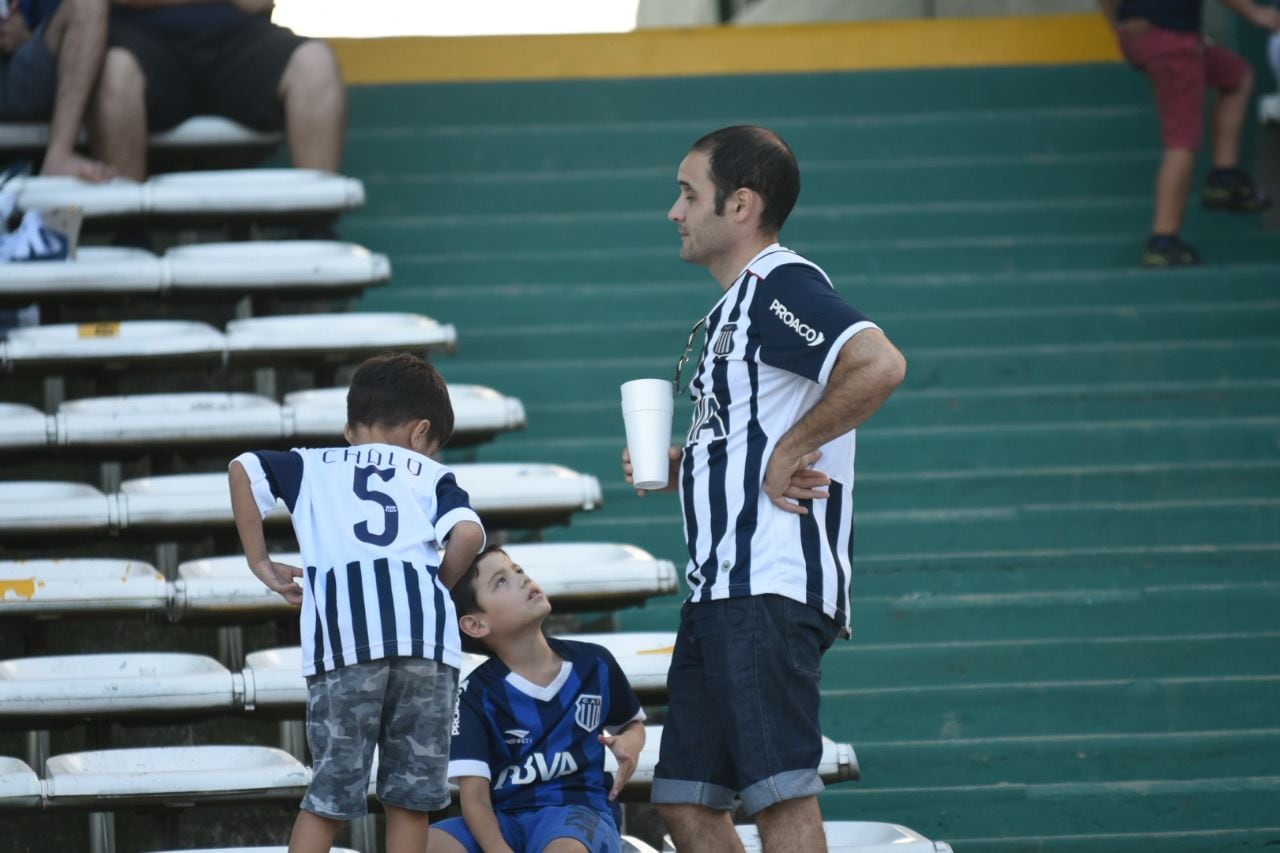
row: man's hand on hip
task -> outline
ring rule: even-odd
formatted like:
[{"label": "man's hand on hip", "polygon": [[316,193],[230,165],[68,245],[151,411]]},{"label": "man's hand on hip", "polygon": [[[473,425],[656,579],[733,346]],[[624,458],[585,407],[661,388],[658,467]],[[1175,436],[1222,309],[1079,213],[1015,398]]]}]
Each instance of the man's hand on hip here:
[{"label": "man's hand on hip", "polygon": [[774,450],[765,472],[763,490],[773,504],[783,511],[795,514],[808,514],[808,509],[791,501],[811,499],[824,499],[829,496],[823,488],[831,483],[830,476],[811,468],[822,456],[820,449],[799,455],[779,447]]}]

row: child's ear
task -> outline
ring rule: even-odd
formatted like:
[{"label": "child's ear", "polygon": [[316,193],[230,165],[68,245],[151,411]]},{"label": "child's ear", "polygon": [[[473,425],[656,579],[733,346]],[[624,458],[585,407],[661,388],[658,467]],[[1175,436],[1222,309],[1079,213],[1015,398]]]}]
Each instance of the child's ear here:
[{"label": "child's ear", "polygon": [[428,456],[432,451],[431,443],[429,438],[431,423],[430,419],[421,419],[415,423],[411,433],[410,440],[413,449]]},{"label": "child's ear", "polygon": [[352,425],[349,422],[344,425],[343,435],[348,444],[353,444],[353,433],[354,433]]},{"label": "child's ear", "polygon": [[491,631],[486,624],[476,614],[467,614],[459,618],[459,629],[466,635],[475,639],[481,639]]}]

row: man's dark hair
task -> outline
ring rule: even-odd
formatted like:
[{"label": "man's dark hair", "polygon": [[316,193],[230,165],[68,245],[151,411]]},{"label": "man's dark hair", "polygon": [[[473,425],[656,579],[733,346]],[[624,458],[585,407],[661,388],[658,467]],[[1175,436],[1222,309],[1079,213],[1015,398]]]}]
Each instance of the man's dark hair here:
[{"label": "man's dark hair", "polygon": [[407,353],[384,353],[365,360],[354,372],[347,397],[347,419],[349,424],[378,425],[396,427],[415,420],[426,419],[430,421],[428,436],[442,447],[448,443],[454,429],[454,414],[445,381],[433,367],[421,358]]},{"label": "man's dark hair", "polygon": [[[450,592],[458,618],[478,612],[483,612],[478,603],[476,585],[479,574],[480,562],[489,555],[495,553],[507,554],[501,545],[490,544],[477,554],[468,568],[455,584]],[[461,643],[464,651],[483,654],[487,654],[489,650],[482,640],[472,637],[460,631]]]},{"label": "man's dark hair", "polygon": [[800,191],[800,176],[795,156],[787,144],[775,133],[763,127],[740,125],[723,128],[706,135],[693,144],[691,151],[706,153],[710,161],[711,178],[715,187],[714,210],[717,215],[722,215],[728,195],[741,188],[749,189],[760,195],[764,202],[761,218],[761,230],[770,233],[779,232],[794,207]]}]

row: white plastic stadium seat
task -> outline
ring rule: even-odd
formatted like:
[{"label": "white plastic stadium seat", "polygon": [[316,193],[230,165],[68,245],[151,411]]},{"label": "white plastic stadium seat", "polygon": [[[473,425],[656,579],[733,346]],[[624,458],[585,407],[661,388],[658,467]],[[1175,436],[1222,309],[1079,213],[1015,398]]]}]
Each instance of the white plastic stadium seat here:
[{"label": "white plastic stadium seat", "polygon": [[[944,842],[934,842],[903,826],[888,823],[853,821],[826,821],[824,825],[828,843],[829,853],[951,853],[950,845]],[[762,851],[759,834],[755,825],[738,825],[736,829],[746,851]]]},{"label": "white plastic stadium seat", "polygon": [[508,555],[537,581],[559,610],[593,609],[641,602],[648,598],[674,593],[680,588],[676,568],[670,561],[657,559],[642,549],[631,545],[608,543],[516,544],[504,546]]},{"label": "white plastic stadium seat", "polygon": [[166,275],[162,260],[150,252],[141,249],[114,247],[81,247],[72,261],[5,265],[5,274],[0,281],[0,295],[11,301],[20,297],[34,300],[69,294],[134,294],[157,293],[163,289]]},{"label": "white plastic stadium seat", "polygon": [[[523,429],[526,422],[522,402],[485,386],[462,384],[449,384],[448,390],[455,416],[454,436],[451,445],[480,436],[487,437],[500,432]],[[301,437],[331,440],[341,436],[346,422],[346,408],[347,388],[327,388],[293,392],[284,397],[284,416],[289,423],[289,434]]]},{"label": "white plastic stadium seat", "polygon": [[520,525],[537,526],[565,521],[573,512],[596,510],[603,503],[599,481],[594,476],[578,473],[562,466],[541,464],[497,463],[456,464],[453,468],[458,484],[469,493],[473,508],[490,524],[496,527]]},{"label": "white plastic stadium seat", "polygon": [[[225,525],[233,521],[227,475],[221,472],[206,474],[185,474],[140,478],[124,481],[118,494],[120,522],[122,528]],[[285,521],[289,515],[283,503],[278,503],[276,509],[267,515],[267,520]]]},{"label": "white plastic stadium seat", "polygon": [[[171,129],[149,135],[149,147],[163,149],[202,148],[218,148],[242,146],[261,147],[278,144],[282,137],[281,133],[260,131],[248,128],[228,118],[217,116],[193,116]],[[31,150],[44,148],[48,141],[48,124],[44,122],[6,123],[0,124],[0,150]]]},{"label": "white plastic stadium seat", "polygon": [[144,444],[279,439],[285,434],[281,406],[266,397],[253,394],[193,392],[170,394],[152,394],[89,398],[61,403],[56,416],[56,435],[58,445],[137,445]]},{"label": "white plastic stadium seat", "polygon": [[42,786],[40,780],[32,769],[24,762],[15,758],[0,756],[0,812],[9,811],[28,810],[39,806],[42,794]]},{"label": "white plastic stadium seat", "polygon": [[[835,742],[824,736],[823,750],[818,769],[820,777],[826,783],[857,780],[861,774],[852,745]],[[626,787],[628,791],[648,791],[652,784],[654,768],[657,762],[663,727],[655,725],[646,726],[646,741],[638,761],[636,770]],[[616,770],[617,764],[610,751],[605,757],[605,769],[610,772]]]},{"label": "white plastic stadium seat", "polygon": [[666,684],[676,637],[675,632],[617,632],[596,634],[589,633],[564,635],[562,639],[594,643],[606,647],[616,659],[636,693],[643,701],[652,702],[665,701],[667,694]]},{"label": "white plastic stadium seat", "polygon": [[164,577],[151,565],[131,560],[82,558],[70,559],[0,561],[0,615],[17,616],[21,615],[50,616],[78,613],[117,613],[133,611],[164,611],[169,607],[171,591]]},{"label": "white plastic stadium seat", "polygon": [[123,178],[116,178],[100,184],[91,184],[76,178],[64,176],[31,176],[13,180],[9,186],[17,194],[17,207],[21,210],[77,206],[85,218],[113,216],[138,216],[145,213],[144,184]]},{"label": "white plastic stadium seat", "polygon": [[323,287],[365,285],[387,281],[392,273],[387,257],[351,243],[332,241],[252,241],[233,243],[209,243],[170,248],[163,257],[167,284],[175,290],[201,290],[220,289],[243,290],[261,287],[317,289]]},{"label": "white plastic stadium seat", "polygon": [[95,488],[86,484],[56,481],[0,481],[0,536],[8,535],[42,533],[61,530],[73,531],[108,530],[117,522],[115,502]]},{"label": "white plastic stadium seat", "polygon": [[49,419],[46,415],[33,407],[21,404],[0,402],[0,450],[41,446],[50,443]]},{"label": "white plastic stadium seat", "polygon": [[177,653],[111,653],[19,658],[0,662],[0,721],[10,726],[23,722],[38,727],[54,719],[124,717],[137,721],[227,711],[240,705],[239,679],[214,659],[198,655]]},{"label": "white plastic stadium seat", "polygon": [[231,321],[226,328],[227,346],[231,362],[274,362],[282,356],[294,357],[324,355],[350,358],[393,350],[425,351],[434,350],[452,351],[456,346],[456,329],[451,325],[441,324],[429,317],[407,313],[335,313],[251,318]]},{"label": "white plastic stadium seat", "polygon": [[169,362],[180,359],[217,363],[222,360],[226,347],[226,336],[208,324],[192,321],[142,320],[134,321],[47,325],[14,329],[0,345],[0,362],[9,369],[51,365],[62,367],[99,366],[106,364],[124,364],[161,358]]},{"label": "white plastic stadium seat", "polygon": [[310,780],[310,770],[280,749],[250,746],[192,746],[101,750],[53,756],[46,761],[45,806],[50,808],[91,806],[99,812],[129,805],[188,804],[197,801],[215,802],[240,800],[289,799],[299,798]]},{"label": "white plastic stadium seat", "polygon": [[648,844],[642,840],[633,836],[625,835],[621,835],[621,853],[660,853],[657,849]]},{"label": "white plastic stadium seat", "polygon": [[251,169],[178,172],[153,176],[144,185],[145,210],[148,214],[171,215],[193,215],[335,213],[362,207],[365,200],[363,184],[359,180],[318,170],[285,168]]},{"label": "white plastic stadium seat", "polygon": [[[222,557],[197,559],[184,562],[178,565],[178,578],[173,585],[174,612],[194,615],[262,613],[267,612],[296,612],[297,608],[266,587],[249,569],[242,554]],[[274,560],[290,565],[302,566],[301,554],[296,553],[273,553]]]}]

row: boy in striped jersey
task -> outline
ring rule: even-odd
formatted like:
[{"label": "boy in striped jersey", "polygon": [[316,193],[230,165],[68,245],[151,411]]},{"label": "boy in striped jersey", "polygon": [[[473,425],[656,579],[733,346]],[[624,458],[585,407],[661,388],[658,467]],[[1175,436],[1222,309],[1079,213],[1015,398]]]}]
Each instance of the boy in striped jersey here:
[{"label": "boy in striped jersey", "polygon": [[[432,367],[416,356],[387,354],[369,359],[356,370],[348,394],[347,446],[243,453],[231,462],[229,474],[235,521],[252,572],[289,602],[301,605],[302,670],[308,685],[307,737],[313,758],[313,777],[291,835],[290,852],[329,850],[342,823],[366,814],[368,781],[375,744],[380,751],[377,793],[387,816],[387,853],[423,853],[428,839],[428,813],[449,805],[446,761],[462,650],[450,590],[484,544],[484,530],[451,471],[431,458],[451,437],[454,416],[444,381]],[[272,561],[266,545],[261,518],[282,499],[289,509],[306,570]]]},{"label": "boy in striped jersey", "polygon": [[[552,607],[535,582],[499,548],[492,545],[479,556],[453,591],[462,633],[482,643],[494,656],[469,675],[461,687],[451,749],[450,777],[458,780],[463,817],[446,820],[431,830],[430,853],[508,853],[522,850],[543,853],[617,853],[621,842],[611,805],[634,771],[645,737],[643,708],[609,650],[595,644],[546,638],[540,629]],[[612,750],[620,768],[612,779],[604,770],[604,749]]]},{"label": "boy in striped jersey", "polygon": [[[680,491],[690,561],[686,573],[690,594],[684,605],[668,680],[669,708],[651,795],[680,850],[742,851],[729,815],[737,800],[757,823],[765,850],[826,851],[818,794],[824,788],[817,771],[823,745],[818,715],[821,657],[838,636],[849,636],[850,551],[853,539],[854,430],[880,407],[905,376],[905,360],[877,326],[843,300],[820,267],[776,243],[799,194],[799,171],[790,148],[775,134],[760,127],[735,126],[716,131],[697,141],[678,169],[679,196],[668,215],[681,237],[680,259],[707,267],[725,293],[691,332],[688,353],[700,326],[705,340],[690,386],[694,417],[683,449],[673,448],[670,483]],[[624,473],[632,474],[624,451]]]}]

